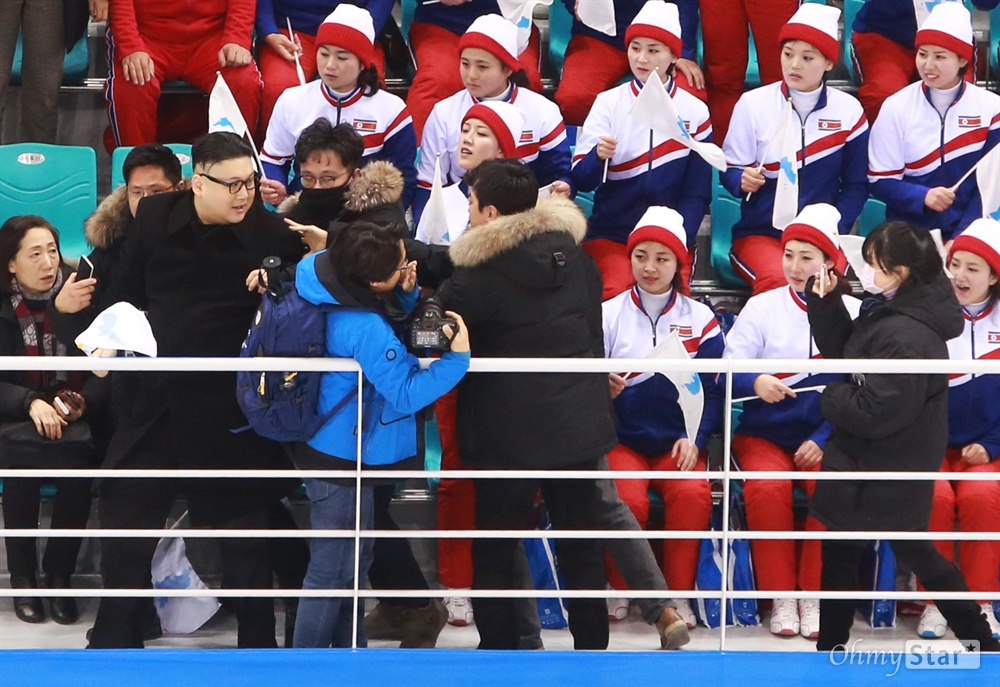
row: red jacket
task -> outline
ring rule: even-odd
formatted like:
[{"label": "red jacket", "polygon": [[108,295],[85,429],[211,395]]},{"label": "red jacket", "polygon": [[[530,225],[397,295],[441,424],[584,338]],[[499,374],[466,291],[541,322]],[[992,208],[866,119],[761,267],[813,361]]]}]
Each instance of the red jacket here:
[{"label": "red jacket", "polygon": [[233,43],[250,50],[256,3],[252,0],[110,0],[109,26],[118,55],[122,57],[138,51],[146,52],[146,41],[159,44],[189,45],[214,40],[220,49],[224,44]]}]

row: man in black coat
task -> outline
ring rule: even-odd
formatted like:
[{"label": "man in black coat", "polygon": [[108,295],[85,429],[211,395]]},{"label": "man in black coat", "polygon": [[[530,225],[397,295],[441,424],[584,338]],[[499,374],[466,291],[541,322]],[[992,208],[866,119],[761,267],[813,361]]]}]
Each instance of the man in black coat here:
[{"label": "man in black coat", "polygon": [[[146,198],[141,203],[109,288],[107,303],[126,301],[147,312],[161,357],[237,357],[260,297],[246,288],[246,278],[267,256],[276,255],[291,264],[303,253],[298,237],[255,198],[259,178],[253,167],[252,150],[241,138],[225,132],[205,135],[192,149],[195,172],[189,190]],[[119,373],[115,396],[117,427],[103,467],[254,470],[290,467],[279,446],[248,431],[232,433],[246,424],[235,398],[235,373]],[[99,511],[103,528],[161,528],[179,491],[184,491],[193,523],[220,528],[266,529],[268,506],[299,484],[295,479],[159,479],[122,477],[105,480],[100,496]],[[148,583],[150,562],[157,542],[154,538],[107,538],[102,541],[102,575],[106,588],[142,588]],[[226,582],[236,588],[272,588],[266,538],[220,539]],[[137,599],[105,598],[101,602],[89,646],[94,648],[143,647]],[[262,599],[235,599],[239,647],[275,647],[273,601]]]},{"label": "man in black coat", "polygon": [[[531,171],[516,160],[496,160],[484,163],[469,175],[471,227],[455,241],[448,252],[456,270],[436,293],[447,309],[460,313],[469,326],[472,347],[477,357],[526,358],[604,358],[601,304],[602,282],[596,266],[579,245],[586,233],[586,219],[569,199],[537,200],[538,185]],[[607,374],[581,373],[469,374],[458,386],[457,435],[463,463],[483,469],[606,470],[606,453],[617,444]],[[635,530],[638,526],[609,479],[476,479],[476,527],[485,530],[530,528],[532,504],[540,488],[555,528],[571,530]],[[518,589],[514,566],[517,539],[476,539],[473,545],[474,589]],[[559,540],[559,564],[571,589],[604,589],[604,540]],[[513,649],[519,646],[514,599],[474,599],[481,649]],[[570,628],[577,649],[605,649],[608,642],[607,608],[604,599],[569,599]],[[675,648],[689,641],[686,625],[674,609],[663,602],[646,621],[657,625],[664,648]],[[647,569],[658,569],[648,544],[629,553],[646,557]],[[661,574],[657,583],[650,582],[645,588],[664,588]]]}]

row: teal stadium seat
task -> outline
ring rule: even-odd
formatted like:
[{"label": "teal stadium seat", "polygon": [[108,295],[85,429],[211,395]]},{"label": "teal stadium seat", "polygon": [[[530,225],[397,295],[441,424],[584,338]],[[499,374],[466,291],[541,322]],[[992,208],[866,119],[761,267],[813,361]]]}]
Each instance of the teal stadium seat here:
[{"label": "teal stadium seat", "polygon": [[722,284],[733,287],[746,287],[745,282],[738,276],[733,268],[729,258],[729,253],[732,243],[732,227],[741,217],[740,200],[732,197],[722,188],[722,192],[714,197],[711,203],[710,217],[711,221],[711,264]]},{"label": "teal stadium seat", "polygon": [[561,77],[564,61],[571,35],[573,17],[562,2],[555,0],[549,8],[549,64],[554,74]]},{"label": "teal stadium seat", "polygon": [[[86,34],[84,35],[64,58],[63,73],[63,84],[76,84],[81,83],[86,79],[89,68],[89,51]],[[12,66],[10,81],[12,85],[21,85],[22,49],[21,35],[17,40]]]},{"label": "teal stadium seat", "polygon": [[407,43],[410,47],[412,52],[412,45],[410,45],[410,31],[417,4],[417,0],[400,0],[401,10],[401,31]]},{"label": "teal stadium seat", "polygon": [[[122,170],[125,159],[134,147],[122,146],[115,149],[112,154],[111,177],[111,186],[114,190],[119,186],[125,183]],[[181,162],[183,176],[188,179],[193,173],[191,153],[192,146],[189,144],[179,144],[174,143],[165,145],[177,155]]]},{"label": "teal stadium seat", "polygon": [[1000,8],[996,8],[990,12],[991,21],[990,24],[990,61],[993,77],[996,82],[1000,82]]},{"label": "teal stadium seat", "polygon": [[870,234],[873,229],[886,220],[886,203],[871,197],[866,201],[859,219],[859,235],[866,237]]},{"label": "teal stadium seat", "polygon": [[96,153],[92,147],[63,146],[29,143],[0,145],[0,222],[17,215],[28,214],[41,215],[59,229],[63,258],[74,261],[90,250],[84,236],[84,223],[97,207],[97,170]]}]

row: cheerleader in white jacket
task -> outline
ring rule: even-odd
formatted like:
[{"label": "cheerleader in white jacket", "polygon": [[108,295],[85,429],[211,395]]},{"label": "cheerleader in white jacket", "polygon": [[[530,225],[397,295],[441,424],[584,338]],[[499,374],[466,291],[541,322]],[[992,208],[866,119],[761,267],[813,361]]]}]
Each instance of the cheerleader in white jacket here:
[{"label": "cheerleader in white jacket", "polygon": [[[947,343],[951,360],[1000,360],[1000,222],[985,218],[976,220],[953,242],[949,254],[948,270],[954,275],[952,285],[966,317],[963,334]],[[935,485],[930,527],[932,531],[954,532],[956,519],[959,530],[965,532],[992,532],[992,539],[963,541],[958,545],[959,564],[971,590],[994,593],[1000,590],[1000,538],[996,535],[1000,524],[1000,481],[956,481],[938,480]],[[949,383],[949,446],[941,467],[941,473],[974,472],[1000,474],[1000,374],[973,375],[952,374]],[[918,625],[918,635],[928,638],[942,637],[948,624],[934,603],[928,603]],[[1000,626],[988,600],[980,602],[995,637],[1000,638]],[[938,548],[950,561],[955,559],[955,541],[936,541]]]},{"label": "cheerleader in white jacket", "polygon": [[[704,395],[704,408],[696,436],[688,436],[676,386],[665,377],[654,373],[610,375],[617,420],[618,446],[607,455],[611,470],[679,470],[693,473],[690,480],[616,479],[619,495],[629,506],[641,526],[646,526],[649,514],[649,488],[663,495],[666,530],[701,530],[708,529],[713,498],[706,476],[707,439],[720,420],[723,402],[722,391],[713,373],[700,374]],[[676,210],[655,205],[646,211],[628,238],[627,247],[635,280],[630,289],[603,303],[603,322],[606,356],[610,358],[645,358],[665,339],[675,333],[691,358],[720,358],[724,349],[724,338],[712,309],[682,294],[681,268],[689,259],[683,219]],[[663,540],[663,573],[670,589],[694,589],[700,540]],[[628,599],[609,599],[609,615],[621,620],[628,612]],[[627,589],[620,573],[608,557],[607,568],[608,581],[613,589]],[[692,629],[696,619],[687,600],[676,599],[678,611]]]},{"label": "cheerleader in white jacket", "polygon": [[[803,295],[807,280],[816,274],[823,265],[842,274],[846,264],[839,246],[840,212],[830,204],[807,205],[783,232],[782,268],[788,284],[750,298],[727,337],[726,357],[746,359],[809,359],[821,357],[808,323],[806,300]],[[820,394],[810,389],[843,377],[829,374],[765,374],[743,373],[734,375],[733,386],[735,398],[757,396],[745,402],[731,448],[741,470],[818,472],[831,427],[820,412]],[[754,540],[751,544],[759,590],[820,590],[820,541],[804,540],[799,557],[793,540]],[[764,531],[793,531],[793,482],[786,480],[746,480],[744,491],[748,529]],[[775,599],[770,624],[772,634],[817,638],[819,629],[819,600]],[[858,315],[860,300],[844,295],[845,304],[853,318]],[[822,525],[813,518],[806,518],[807,530],[823,530]],[[816,482],[803,479],[798,483],[810,496]]]}]

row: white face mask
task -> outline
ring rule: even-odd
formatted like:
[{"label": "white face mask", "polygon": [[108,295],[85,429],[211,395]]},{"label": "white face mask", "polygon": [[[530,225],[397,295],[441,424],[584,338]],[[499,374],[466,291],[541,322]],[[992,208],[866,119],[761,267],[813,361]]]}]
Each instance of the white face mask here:
[{"label": "white face mask", "polygon": [[884,289],[875,283],[875,276],[877,272],[884,272],[884,270],[877,270],[869,264],[866,261],[861,268],[858,277],[864,291],[876,295],[883,294],[890,299],[893,296],[898,288],[898,286],[888,290]]}]

